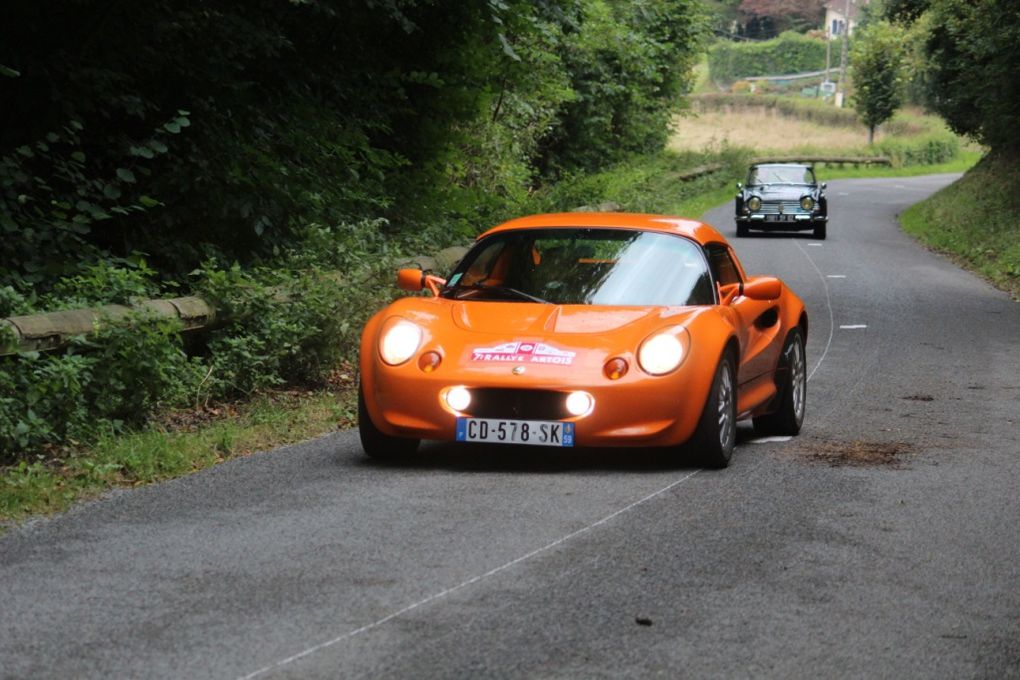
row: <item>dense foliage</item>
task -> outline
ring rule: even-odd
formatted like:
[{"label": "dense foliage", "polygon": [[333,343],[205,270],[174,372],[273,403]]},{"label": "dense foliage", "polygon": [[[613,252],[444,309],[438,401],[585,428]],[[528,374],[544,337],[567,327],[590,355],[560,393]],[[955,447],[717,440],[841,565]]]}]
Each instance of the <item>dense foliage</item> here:
[{"label": "dense foliage", "polygon": [[[19,451],[34,451],[44,446],[88,441],[100,434],[140,424],[156,409],[198,406],[290,382],[313,383],[321,381],[340,358],[354,354],[361,326],[370,309],[382,303],[389,287],[348,285],[314,268],[288,275],[285,269],[244,271],[234,266],[226,270],[209,269],[196,272],[194,283],[197,291],[229,315],[233,322],[185,345],[176,322],[146,318],[143,311],[119,322],[105,321],[95,335],[77,340],[65,353],[30,353],[0,358],[0,462]],[[124,288],[123,270],[103,266],[86,276],[61,282],[66,299],[85,304],[103,289]],[[145,289],[152,284],[135,271],[126,277],[135,289]]]},{"label": "dense foliage", "polygon": [[276,0],[228,1],[140,0],[130,3],[71,0],[57,4],[10,0],[0,23],[0,273],[0,316],[199,291],[225,308],[231,324],[184,345],[171,324],[103,324],[102,339],[83,339],[63,354],[0,357],[0,456],[96,436],[97,432],[142,422],[153,410],[245,395],[286,382],[320,380],[341,356],[350,356],[364,316],[377,304],[377,286],[360,284],[369,264],[463,240],[502,218],[520,213],[544,183],[605,168],[636,153],[660,149],[687,87],[705,22],[696,0]]},{"label": "dense foliage", "polygon": [[469,233],[529,190],[543,173],[597,168],[662,144],[669,112],[679,106],[703,23],[694,0],[443,0],[439,1],[259,0],[253,2],[148,0],[113,6],[97,0],[70,0],[56,8],[28,0],[7,2],[0,34],[0,231],[0,282],[24,290],[46,286],[88,260],[124,261],[139,252],[164,275],[186,273],[208,257],[249,262],[294,243],[308,223],[341,225],[367,216],[389,218],[391,231],[420,233],[423,226]]},{"label": "dense foliage", "polygon": [[1020,69],[1020,6],[1013,0],[890,0],[885,8],[887,18],[910,26],[910,43],[915,48],[911,58],[914,91],[958,133],[970,135],[996,152],[1014,156],[1020,151],[1020,138],[1016,134],[1020,121],[1020,83],[1016,76]]},{"label": "dense foliage", "polygon": [[788,74],[822,70],[826,63],[826,41],[787,31],[775,39],[756,43],[742,43],[719,40],[709,51],[709,76],[715,83],[728,84],[743,77],[754,76]]},{"label": "dense foliage", "polygon": [[887,22],[873,22],[858,32],[851,53],[853,87],[853,103],[862,123],[869,129],[869,145],[873,142],[875,128],[890,119],[903,100],[903,31]]},{"label": "dense foliage", "polygon": [[1017,130],[1020,125],[1020,81],[1016,78],[1020,68],[1020,6],[1012,0],[933,0],[930,9],[930,26],[925,47],[929,62],[928,83],[929,100],[934,108],[958,132],[971,135],[996,150],[1016,152],[1020,147]]}]

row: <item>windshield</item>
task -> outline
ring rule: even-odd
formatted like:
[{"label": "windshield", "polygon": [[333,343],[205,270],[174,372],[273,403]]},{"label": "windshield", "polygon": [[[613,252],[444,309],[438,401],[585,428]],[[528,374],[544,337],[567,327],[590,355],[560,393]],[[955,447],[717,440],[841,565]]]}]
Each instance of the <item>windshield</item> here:
[{"label": "windshield", "polygon": [[616,229],[570,228],[566,229],[533,229],[497,233],[482,240],[467,254],[451,277],[442,295],[447,298],[468,300],[521,301],[562,304],[634,306],[713,305],[714,299],[707,263],[700,247],[686,238],[661,233]]},{"label": "windshield", "polygon": [[758,166],[750,169],[748,177],[748,185],[779,184],[815,184],[815,178],[812,168],[800,166]]}]

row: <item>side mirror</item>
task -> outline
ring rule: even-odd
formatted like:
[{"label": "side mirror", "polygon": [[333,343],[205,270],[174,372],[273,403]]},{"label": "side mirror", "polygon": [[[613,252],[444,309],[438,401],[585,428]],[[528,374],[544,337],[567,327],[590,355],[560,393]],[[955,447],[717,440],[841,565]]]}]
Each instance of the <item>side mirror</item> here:
[{"label": "side mirror", "polygon": [[825,189],[827,188],[827,184],[826,182],[822,182],[820,186],[821,189]]},{"label": "side mirror", "polygon": [[426,288],[431,292],[433,296],[437,296],[441,288],[446,284],[446,280],[440,277],[428,274],[422,270],[413,268],[399,269],[397,275],[397,286],[402,290],[413,292],[418,292]]},{"label": "side mirror", "polygon": [[736,185],[737,191],[742,190],[743,186],[744,185],[740,182],[737,182]]},{"label": "side mirror", "polygon": [[765,301],[777,299],[782,295],[782,283],[778,278],[762,276],[749,279],[743,286],[743,295],[754,300]]},{"label": "side mirror", "polygon": [[425,286],[425,272],[419,269],[412,268],[398,269],[397,276],[397,287],[402,290],[413,292],[421,291]]}]

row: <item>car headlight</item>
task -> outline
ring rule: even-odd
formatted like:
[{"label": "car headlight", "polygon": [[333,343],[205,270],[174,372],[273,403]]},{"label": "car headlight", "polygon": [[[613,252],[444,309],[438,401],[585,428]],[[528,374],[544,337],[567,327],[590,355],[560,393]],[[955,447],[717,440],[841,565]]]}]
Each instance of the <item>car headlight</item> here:
[{"label": "car headlight", "polygon": [[806,211],[810,211],[814,206],[814,200],[809,196],[805,196],[801,198],[800,203],[801,208]]},{"label": "car headlight", "polygon": [[652,336],[644,341],[638,350],[638,363],[645,372],[654,375],[664,375],[676,369],[682,362],[686,354],[686,347],[681,337],[686,338],[686,330],[681,329],[683,336],[679,337],[674,331],[662,332]]},{"label": "car headlight", "polygon": [[379,345],[379,352],[384,362],[394,366],[402,364],[409,360],[415,353],[419,347],[423,336],[422,329],[417,325],[405,319],[397,318],[390,320],[382,334]]},{"label": "car headlight", "polygon": [[751,211],[756,211],[760,209],[761,205],[761,200],[758,196],[754,196],[749,199],[747,203],[748,207]]}]

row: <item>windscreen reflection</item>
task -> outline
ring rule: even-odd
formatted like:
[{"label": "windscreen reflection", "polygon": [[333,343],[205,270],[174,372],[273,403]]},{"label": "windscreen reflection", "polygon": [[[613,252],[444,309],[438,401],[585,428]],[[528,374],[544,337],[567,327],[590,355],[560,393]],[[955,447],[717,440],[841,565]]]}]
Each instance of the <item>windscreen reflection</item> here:
[{"label": "windscreen reflection", "polygon": [[532,229],[494,234],[475,245],[453,274],[441,295],[452,299],[499,301],[523,301],[569,305],[656,306],[708,305],[714,302],[707,264],[701,249],[697,244],[683,237],[653,232],[595,228],[589,229]]}]

